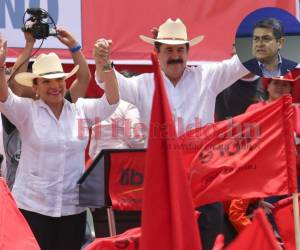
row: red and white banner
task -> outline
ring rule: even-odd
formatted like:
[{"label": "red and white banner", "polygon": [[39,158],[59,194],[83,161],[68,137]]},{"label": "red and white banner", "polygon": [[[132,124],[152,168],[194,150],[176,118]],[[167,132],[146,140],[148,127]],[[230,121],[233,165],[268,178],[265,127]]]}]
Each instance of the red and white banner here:
[{"label": "red and white banner", "polygon": [[[83,50],[88,59],[92,59],[92,50],[94,42],[100,38],[109,38],[113,40],[112,51],[112,57],[118,64],[131,64],[150,63],[149,53],[152,47],[138,38],[142,34],[151,36],[151,27],[157,27],[169,18],[180,18],[187,26],[189,39],[201,34],[205,35],[204,41],[190,50],[189,60],[196,62],[203,61],[218,61],[230,57],[237,27],[246,15],[259,8],[266,7],[278,7],[286,10],[296,16],[297,0],[249,0],[243,1],[221,0],[195,0],[183,1],[179,0],[165,1],[145,1],[136,0],[126,1],[104,0],[66,0],[62,1],[56,0],[44,0],[38,1],[30,0],[0,0],[0,30],[8,41],[8,45],[18,43],[22,43],[23,39],[20,28],[22,20],[22,15],[28,7],[43,7],[57,20],[57,26],[65,27],[74,33],[79,41],[82,35]],[[54,49],[62,58],[70,59],[70,52],[65,49]],[[8,56],[14,58],[18,55],[20,49],[10,48]],[[57,48],[57,44],[52,46],[50,41],[44,48]],[[47,39],[53,41],[56,39],[51,37]]]}]

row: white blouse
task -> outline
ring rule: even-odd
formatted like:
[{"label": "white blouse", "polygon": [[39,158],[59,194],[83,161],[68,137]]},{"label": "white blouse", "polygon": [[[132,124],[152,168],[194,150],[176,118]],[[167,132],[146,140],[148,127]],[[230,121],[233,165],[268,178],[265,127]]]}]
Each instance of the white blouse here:
[{"label": "white blouse", "polygon": [[15,95],[10,91],[8,98],[4,103],[0,103],[0,111],[4,113],[11,122],[15,124],[20,133],[22,144],[22,151],[13,191],[13,195],[19,208],[53,217],[57,217],[81,213],[86,208],[78,207],[78,192],[76,183],[80,177],[84,170],[85,158],[85,150],[88,140],[88,128],[92,126],[95,120],[104,120],[112,114],[119,104],[111,105],[106,100],[105,96],[100,99],[80,99],[74,104],[64,100],[64,105],[60,116],[58,120],[47,105],[41,100],[34,100],[27,98],[22,98]]}]

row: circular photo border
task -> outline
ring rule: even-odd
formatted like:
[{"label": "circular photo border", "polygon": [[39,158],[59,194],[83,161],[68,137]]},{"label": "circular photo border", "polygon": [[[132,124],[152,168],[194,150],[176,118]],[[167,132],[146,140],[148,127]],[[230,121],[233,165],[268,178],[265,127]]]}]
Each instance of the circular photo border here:
[{"label": "circular photo border", "polygon": [[[250,13],[244,18],[237,29],[235,41],[236,52],[240,60],[247,69],[252,73],[259,76],[272,77],[281,76],[294,69],[300,61],[300,22],[291,14],[285,10],[273,7],[267,7],[258,9]],[[282,38],[276,38],[273,27],[279,24],[282,24],[283,32]],[[269,25],[271,28],[262,28]],[[269,20],[273,18],[273,22]]]}]

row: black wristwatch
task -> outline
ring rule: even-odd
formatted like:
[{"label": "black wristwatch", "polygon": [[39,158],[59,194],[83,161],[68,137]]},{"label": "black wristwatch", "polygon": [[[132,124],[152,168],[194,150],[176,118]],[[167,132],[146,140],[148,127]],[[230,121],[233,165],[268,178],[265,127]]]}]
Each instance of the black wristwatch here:
[{"label": "black wristwatch", "polygon": [[112,61],[109,62],[103,66],[102,70],[103,72],[107,72],[111,71],[114,67],[114,65]]}]

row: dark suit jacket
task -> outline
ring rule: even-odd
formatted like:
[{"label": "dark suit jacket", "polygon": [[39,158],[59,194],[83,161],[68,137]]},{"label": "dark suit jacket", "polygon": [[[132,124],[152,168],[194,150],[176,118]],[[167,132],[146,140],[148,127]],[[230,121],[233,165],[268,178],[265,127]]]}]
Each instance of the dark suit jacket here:
[{"label": "dark suit jacket", "polygon": [[[255,59],[257,58],[253,58],[243,63],[243,65],[252,73],[261,76],[263,76],[261,68],[260,68],[257,60]],[[281,74],[284,75],[295,68],[295,67],[299,64],[295,62],[281,57],[282,61],[281,68]]]}]

